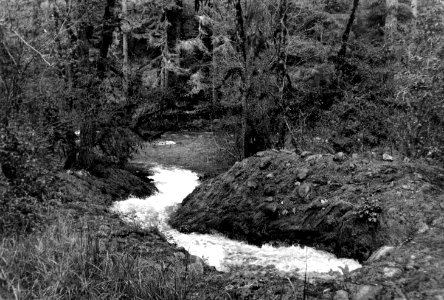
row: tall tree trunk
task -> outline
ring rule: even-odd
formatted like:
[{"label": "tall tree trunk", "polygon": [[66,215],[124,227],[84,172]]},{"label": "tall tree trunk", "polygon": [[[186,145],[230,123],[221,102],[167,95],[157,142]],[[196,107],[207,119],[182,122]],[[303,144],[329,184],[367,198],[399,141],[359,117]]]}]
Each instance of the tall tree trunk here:
[{"label": "tall tree trunk", "polygon": [[33,6],[32,11],[33,9],[32,16],[32,26],[33,30],[32,32],[33,38],[37,38],[39,33],[38,32],[41,26],[40,25],[41,22],[40,21],[39,14],[40,10],[41,0],[36,0],[38,1],[33,1]]},{"label": "tall tree trunk", "polygon": [[166,92],[169,86],[169,72],[170,56],[168,42],[169,38],[169,32],[168,27],[172,26],[171,25],[168,18],[168,13],[166,9],[164,7],[164,12],[163,12],[165,20],[164,19],[165,29],[165,40],[162,51],[162,63],[160,79],[160,84],[163,91]]},{"label": "tall tree trunk", "polygon": [[288,17],[287,12],[288,5],[287,0],[280,0],[279,3],[278,24],[275,39],[276,37],[276,51],[278,59],[278,69],[277,80],[279,91],[279,101],[278,105],[281,111],[282,117],[283,118],[279,117],[279,139],[277,145],[279,147],[285,146],[285,138],[288,131],[289,131],[295,144],[297,143],[286,117],[286,112],[285,110],[287,106],[285,102],[285,93],[288,73],[287,72],[287,44],[288,38],[287,21]]},{"label": "tall tree trunk", "polygon": [[415,19],[417,18],[418,14],[418,0],[411,0],[411,5],[412,13]]},{"label": "tall tree trunk", "polygon": [[217,64],[216,57],[214,49],[213,48],[212,55],[212,103],[214,108],[217,106],[218,102],[217,79],[216,80],[217,69]]},{"label": "tall tree trunk", "polygon": [[346,28],[342,36],[342,42],[341,47],[338,53],[338,58],[342,59],[345,58],[347,47],[352,26],[354,22],[356,14],[357,9],[359,4],[359,0],[353,0],[353,5]]},{"label": "tall tree trunk", "polygon": [[396,63],[397,58],[394,52],[395,33],[397,29],[397,16],[398,0],[386,0],[386,7],[387,13],[385,21],[385,42],[387,54],[387,59],[388,71],[386,75],[385,81],[387,85],[393,87],[395,90],[394,84],[395,72],[394,67]]},{"label": "tall tree trunk", "polygon": [[15,60],[7,46],[4,30],[2,26],[0,26],[0,41],[4,41],[0,45],[0,76],[3,80],[0,81],[0,108],[1,106],[0,115],[0,126],[3,125],[5,129],[9,125],[10,109],[10,103],[12,94],[11,91],[11,81],[8,77],[11,73],[11,68]]},{"label": "tall tree trunk", "polygon": [[247,126],[248,112],[247,114],[248,106],[248,93],[250,82],[249,74],[248,70],[247,51],[246,36],[244,26],[244,21],[241,0],[236,0],[235,6],[236,14],[236,29],[238,48],[241,54],[243,71],[242,72],[241,81],[242,79],[241,96],[242,115],[241,118],[241,154],[242,158],[248,157],[247,140]]},{"label": "tall tree trunk", "polygon": [[171,78],[172,73],[171,69],[180,65],[178,53],[175,52],[175,48],[180,38],[182,30],[182,19],[181,17],[183,6],[182,0],[175,0],[175,5],[172,7],[164,7],[164,20],[166,25],[165,28],[165,41],[163,49],[162,58],[161,81],[161,86],[164,91],[168,89]]},{"label": "tall tree trunk", "polygon": [[413,18],[411,22],[411,35],[413,38],[413,39],[408,47],[408,53],[409,63],[412,56],[412,49],[416,48],[415,47],[415,45],[414,40],[417,34],[417,24],[418,8],[418,4],[417,0],[411,0],[411,10]]},{"label": "tall tree trunk", "polygon": [[105,76],[105,70],[106,72],[108,50],[111,45],[113,41],[113,35],[115,24],[115,18],[114,14],[115,4],[116,0],[107,0],[107,2],[103,19],[102,39],[100,49],[100,58],[99,62],[97,66],[99,77],[102,78]]},{"label": "tall tree trunk", "polygon": [[[124,100],[126,101],[128,96],[129,84],[129,69],[128,48],[128,32],[129,28],[126,28],[125,24],[124,24],[122,32],[123,45],[122,49],[123,53],[123,64],[122,68],[123,72],[123,88]],[[122,20],[123,22],[127,22],[127,0],[122,0]]]},{"label": "tall tree trunk", "polygon": [[394,39],[394,34],[396,30],[397,26],[397,16],[398,0],[386,0],[386,5],[387,13],[385,23],[385,32],[386,42],[389,46],[389,48],[392,44]]}]

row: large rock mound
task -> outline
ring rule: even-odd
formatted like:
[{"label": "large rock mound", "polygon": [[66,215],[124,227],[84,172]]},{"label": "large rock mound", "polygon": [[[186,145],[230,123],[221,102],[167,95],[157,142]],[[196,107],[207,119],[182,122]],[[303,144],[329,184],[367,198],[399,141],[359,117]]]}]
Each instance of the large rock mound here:
[{"label": "large rock mound", "polygon": [[302,157],[294,153],[283,151],[266,151],[237,163],[227,172],[204,183],[185,199],[180,207],[171,217],[170,224],[183,232],[198,232],[205,233],[217,231],[231,237],[257,244],[270,242],[297,243],[312,246],[332,252],[341,257],[349,257],[364,261],[378,248],[383,245],[399,245],[410,240],[412,236],[438,220],[444,208],[444,203],[438,199],[444,199],[443,182],[444,170],[428,165],[355,156],[351,159],[342,155],[311,155]]}]

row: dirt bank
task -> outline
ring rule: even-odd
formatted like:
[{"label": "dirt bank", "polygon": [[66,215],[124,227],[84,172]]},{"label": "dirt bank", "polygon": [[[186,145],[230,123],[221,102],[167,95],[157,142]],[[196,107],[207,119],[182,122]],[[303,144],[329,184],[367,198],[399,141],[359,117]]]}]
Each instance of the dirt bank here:
[{"label": "dirt bank", "polygon": [[352,272],[354,284],[344,287],[348,293],[357,294],[362,284],[390,282],[394,285],[371,291],[389,298],[400,294],[412,299],[431,298],[444,294],[443,262],[444,228],[442,215],[444,208],[444,169],[421,162],[410,163],[397,159],[367,156],[319,155],[309,155],[302,157],[290,152],[266,151],[236,164],[227,172],[204,183],[185,199],[182,205],[172,217],[171,224],[183,232],[209,232],[218,231],[231,237],[257,244],[268,242],[305,244],[327,250],[343,257],[350,257],[365,261],[379,248],[385,245],[393,247],[375,262],[369,262],[360,272]]}]

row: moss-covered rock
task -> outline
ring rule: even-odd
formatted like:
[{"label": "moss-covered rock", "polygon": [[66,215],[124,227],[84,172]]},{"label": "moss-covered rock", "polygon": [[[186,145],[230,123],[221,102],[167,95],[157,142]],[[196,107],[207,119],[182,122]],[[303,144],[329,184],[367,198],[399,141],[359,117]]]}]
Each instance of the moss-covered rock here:
[{"label": "moss-covered rock", "polygon": [[204,183],[185,199],[170,221],[172,225],[182,231],[211,232],[215,230],[234,238],[242,239],[254,244],[261,244],[269,242],[280,242],[313,246],[332,252],[341,257],[351,257],[364,262],[375,250],[384,245],[398,245],[406,240],[424,224],[439,218],[440,205],[433,200],[437,194],[442,195],[443,191],[436,174],[443,173],[440,169],[429,166],[396,161],[392,162],[354,156],[354,159],[335,160],[333,155],[314,155],[303,158],[294,153],[281,151],[267,151],[237,163],[226,173]]}]

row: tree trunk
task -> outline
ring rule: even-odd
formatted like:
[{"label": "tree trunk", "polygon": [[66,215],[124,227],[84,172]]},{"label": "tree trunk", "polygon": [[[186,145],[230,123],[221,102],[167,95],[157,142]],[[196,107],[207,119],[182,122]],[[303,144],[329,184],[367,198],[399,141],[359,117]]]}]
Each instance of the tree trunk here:
[{"label": "tree trunk", "polygon": [[386,5],[387,13],[385,23],[385,29],[386,43],[391,46],[393,42],[394,38],[394,34],[396,30],[397,26],[397,16],[398,0],[386,0]]},{"label": "tree trunk", "polygon": [[[288,17],[287,14],[287,0],[280,0],[279,5],[278,24],[276,34],[277,41],[276,44],[276,52],[278,59],[278,69],[277,80],[279,91],[279,101],[278,105],[281,111],[282,117],[279,117],[279,134],[279,138],[277,143],[277,147],[285,147],[285,137],[287,133],[287,128],[293,136],[290,127],[286,128],[286,114],[285,109],[287,106],[285,102],[285,94],[287,78],[287,49],[286,51],[288,37],[287,22]],[[294,140],[295,144],[298,141]]]},{"label": "tree trunk", "polygon": [[115,6],[115,0],[107,0],[107,2],[103,19],[102,39],[100,49],[100,59],[97,66],[98,73],[100,78],[104,77],[107,64],[107,57],[109,48],[113,41],[113,35],[115,24],[114,10]]},{"label": "tree trunk", "polygon": [[250,83],[248,71],[247,52],[246,38],[244,26],[243,12],[242,9],[241,0],[237,0],[235,4],[236,16],[236,29],[238,48],[241,55],[243,67],[241,79],[242,80],[241,97],[242,114],[241,119],[241,157],[242,159],[248,156],[247,141],[247,134],[248,102],[247,95],[249,88]]},{"label": "tree trunk", "polygon": [[354,0],[352,10],[345,30],[342,36],[342,44],[340,49],[338,53],[338,58],[342,59],[345,58],[347,47],[352,26],[353,25],[356,14],[357,8],[359,4],[359,0]]},{"label": "tree trunk", "polygon": [[418,14],[418,1],[416,0],[411,0],[411,5],[412,13],[415,19],[417,18]]},{"label": "tree trunk", "polygon": [[165,91],[169,88],[169,83],[172,79],[171,77],[173,68],[180,65],[178,53],[175,52],[175,48],[180,38],[182,30],[182,19],[181,17],[183,6],[182,0],[175,0],[175,6],[166,8],[164,8],[165,31],[165,43],[163,49],[162,58],[161,81],[161,88]]},{"label": "tree trunk", "polygon": [[78,153],[77,162],[77,167],[84,169],[88,169],[92,167],[94,159],[93,150],[95,138],[95,127],[93,121],[91,121],[93,117],[89,116],[82,124],[80,130],[80,145]]},{"label": "tree trunk", "polygon": [[0,41],[5,41],[0,44],[0,76],[3,80],[0,81],[0,95],[3,97],[0,97],[0,108],[1,106],[0,115],[0,127],[2,124],[5,128],[9,125],[10,109],[11,92],[10,85],[11,80],[7,76],[11,74],[11,68],[14,63],[13,57],[8,48],[6,43],[4,31],[2,26],[0,26]]},{"label": "tree trunk", "polygon": [[215,53],[213,48],[212,57],[212,99],[212,103],[214,108],[216,107],[218,102],[217,87],[217,81],[216,77],[217,71],[217,65]]},{"label": "tree trunk", "polygon": [[[122,49],[123,55],[123,64],[122,68],[123,72],[123,88],[124,100],[126,101],[128,96],[129,84],[129,69],[128,48],[128,32],[129,28],[126,28],[125,23],[124,26],[120,26],[123,28],[122,33],[123,45]],[[122,0],[122,20],[123,22],[127,22],[127,4],[126,0]]]}]

